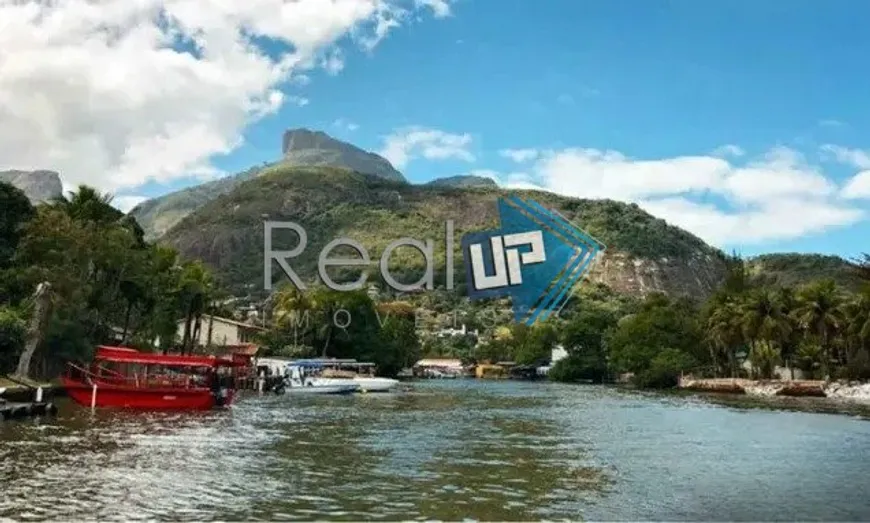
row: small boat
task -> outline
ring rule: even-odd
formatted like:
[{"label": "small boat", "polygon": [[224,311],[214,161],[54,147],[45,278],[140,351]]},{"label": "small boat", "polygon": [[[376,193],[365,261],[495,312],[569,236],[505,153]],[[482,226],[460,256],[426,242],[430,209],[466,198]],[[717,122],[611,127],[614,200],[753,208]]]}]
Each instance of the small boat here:
[{"label": "small boat", "polygon": [[150,410],[207,410],[212,408],[229,406],[233,401],[235,389],[230,368],[240,365],[232,360],[213,356],[171,355],[147,353],[124,347],[99,346],[92,362],[87,369],[70,362],[66,374],[60,379],[69,396],[80,405],[94,407],[108,407]]},{"label": "small boat", "polygon": [[285,391],[292,393],[315,394],[350,394],[360,390],[360,385],[349,380],[335,380],[306,375],[306,370],[304,366],[290,364],[286,366]]},{"label": "small boat", "polygon": [[355,360],[344,360],[313,359],[309,360],[298,360],[290,364],[303,368],[307,373],[315,375],[315,381],[320,384],[327,385],[357,385],[362,392],[387,392],[397,387],[400,381],[393,379],[374,376],[375,364],[359,362]]}]

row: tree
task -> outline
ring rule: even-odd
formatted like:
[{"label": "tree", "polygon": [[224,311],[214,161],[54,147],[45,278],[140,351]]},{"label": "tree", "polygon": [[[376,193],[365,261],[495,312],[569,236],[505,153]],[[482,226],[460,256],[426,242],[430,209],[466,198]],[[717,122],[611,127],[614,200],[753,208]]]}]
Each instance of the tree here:
[{"label": "tree", "polygon": [[124,213],[112,206],[113,196],[109,193],[104,194],[92,187],[85,185],[80,185],[77,190],[69,192],[67,196],[61,196],[53,201],[53,205],[67,213],[72,218],[79,221],[103,224],[116,223],[124,217]]},{"label": "tree", "polygon": [[568,357],[556,363],[550,373],[550,379],[558,381],[571,381],[584,380],[603,381],[609,377],[608,358],[605,337],[609,331],[617,325],[617,318],[614,312],[593,302],[589,302],[585,307],[579,309],[567,319],[560,336],[562,344],[568,353]]},{"label": "tree", "polygon": [[181,348],[182,353],[192,353],[194,348],[200,340],[201,324],[201,319],[209,301],[215,290],[215,283],[211,274],[200,261],[185,262],[181,268],[178,286],[175,293],[184,315],[185,324]]},{"label": "tree", "polygon": [[0,216],[0,269],[8,267],[21,238],[24,225],[35,216],[35,210],[24,193],[10,184],[0,182],[0,208],[2,212]]},{"label": "tree", "polygon": [[687,302],[682,300],[672,300],[660,294],[654,294],[645,300],[640,309],[636,314],[623,318],[605,339],[616,371],[633,373],[637,375],[648,369],[657,355],[665,349],[673,349],[683,353],[694,361],[699,349],[702,345],[702,336],[699,328],[697,311]]},{"label": "tree", "polygon": [[793,314],[798,323],[811,335],[817,337],[822,355],[822,371],[826,379],[830,377],[831,347],[833,338],[844,325],[843,300],[833,280],[823,280],[803,287],[798,294],[798,302]]},{"label": "tree", "polygon": [[12,372],[20,353],[23,349],[25,341],[27,325],[21,314],[17,309],[5,306],[0,306],[0,374]]},{"label": "tree", "polygon": [[740,304],[735,297],[724,295],[717,302],[708,305],[705,324],[705,340],[711,352],[711,361],[717,369],[721,369],[723,359],[731,377],[736,377],[738,368],[737,353],[744,343],[743,328],[739,311]]}]

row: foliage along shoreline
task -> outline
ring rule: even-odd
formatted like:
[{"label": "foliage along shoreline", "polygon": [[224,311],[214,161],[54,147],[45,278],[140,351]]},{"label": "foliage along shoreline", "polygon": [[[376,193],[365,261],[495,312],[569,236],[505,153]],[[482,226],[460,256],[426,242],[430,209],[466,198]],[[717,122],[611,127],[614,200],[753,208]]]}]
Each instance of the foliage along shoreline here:
[{"label": "foliage along shoreline", "polygon": [[[856,292],[825,279],[794,287],[758,283],[750,277],[745,261],[728,256],[725,282],[703,303],[656,294],[640,299],[614,293],[606,285],[583,283],[559,316],[531,327],[511,322],[508,305],[498,301],[475,303],[443,289],[404,297],[373,297],[365,292],[338,292],[316,287],[302,294],[291,287],[280,290],[272,299],[272,324],[261,340],[266,355],[346,357],[375,362],[384,375],[394,375],[423,356],[457,357],[466,362],[507,361],[530,365],[547,361],[554,346],[563,345],[569,356],[552,367],[550,380],[608,383],[630,375],[632,385],[642,388],[673,388],[684,373],[698,377],[771,378],[777,367],[800,370],[806,378],[870,380],[870,256],[855,264],[856,276],[865,284]],[[228,296],[217,279],[202,262],[182,260],[174,249],[148,243],[135,220],[111,206],[111,197],[85,186],[59,200],[33,207],[21,191],[8,184],[0,184],[0,204],[5,210],[0,226],[0,374],[11,372],[28,341],[38,342],[32,372],[41,377],[58,375],[66,361],[87,361],[96,345],[110,340],[141,349],[190,353],[207,324],[202,318],[209,314],[232,316],[220,303]],[[51,282],[50,308],[42,328],[34,330],[30,322],[34,305],[32,291],[41,282]],[[438,320],[458,313],[472,335],[434,337]],[[344,328],[331,320],[339,310],[348,311],[354,320]],[[418,312],[421,308],[432,313],[436,322],[420,330]],[[179,320],[184,320],[183,335],[176,341]]]}]

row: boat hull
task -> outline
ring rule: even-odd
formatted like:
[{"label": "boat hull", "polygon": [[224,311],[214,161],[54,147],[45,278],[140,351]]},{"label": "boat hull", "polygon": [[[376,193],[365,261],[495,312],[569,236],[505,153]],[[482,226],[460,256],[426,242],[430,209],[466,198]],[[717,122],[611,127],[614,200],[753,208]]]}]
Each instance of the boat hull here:
[{"label": "boat hull", "polygon": [[381,378],[359,377],[352,380],[359,385],[361,390],[365,392],[387,392],[398,386],[399,382],[398,380],[387,378]]},{"label": "boat hull", "polygon": [[[78,404],[87,407],[113,408],[147,410],[209,410],[218,406],[211,389],[201,388],[180,389],[170,388],[141,388],[107,385],[97,386],[97,391],[94,398],[93,386],[63,378],[63,385],[70,397]],[[228,390],[222,406],[229,406],[232,402],[234,394],[232,390]]]},{"label": "boat hull", "polygon": [[291,394],[325,394],[336,395],[351,394],[359,390],[359,385],[312,385],[310,386],[292,386],[286,389],[287,392]]}]

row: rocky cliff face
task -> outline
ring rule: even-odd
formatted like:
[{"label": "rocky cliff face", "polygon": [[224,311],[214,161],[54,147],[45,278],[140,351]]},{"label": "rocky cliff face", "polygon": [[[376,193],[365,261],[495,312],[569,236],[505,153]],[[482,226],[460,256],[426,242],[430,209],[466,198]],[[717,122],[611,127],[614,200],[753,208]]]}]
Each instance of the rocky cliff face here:
[{"label": "rocky cliff face", "polygon": [[609,250],[605,252],[590,271],[589,276],[590,281],[604,283],[617,292],[629,295],[643,297],[655,292],[665,292],[672,295],[677,295],[706,297],[721,283],[725,275],[725,265],[720,257],[700,249],[685,258],[666,257],[650,258],[638,257],[623,251]]},{"label": "rocky cliff face", "polygon": [[384,158],[378,155],[361,149],[351,144],[337,140],[323,132],[306,129],[295,129],[284,132],[282,150],[284,157],[282,163],[291,166],[314,166],[346,168],[356,172],[380,177],[389,180],[402,182],[406,181],[403,175],[398,171]]},{"label": "rocky cliff face", "polygon": [[23,191],[28,198],[35,204],[45,202],[53,199],[62,196],[63,192],[62,182],[58,173],[53,171],[45,170],[28,171],[12,170],[0,171],[0,182],[10,183],[12,185]]}]

